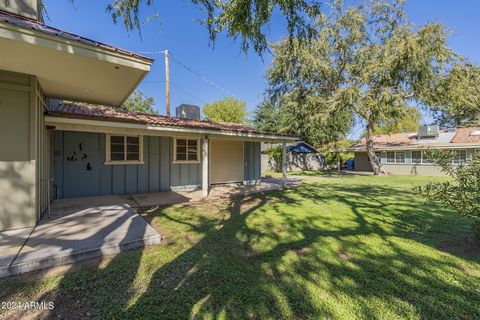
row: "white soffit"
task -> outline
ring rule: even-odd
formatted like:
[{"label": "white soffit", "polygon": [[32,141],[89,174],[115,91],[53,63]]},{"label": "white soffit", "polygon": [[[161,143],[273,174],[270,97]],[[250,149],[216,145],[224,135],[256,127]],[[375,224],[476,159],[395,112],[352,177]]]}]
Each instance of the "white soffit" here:
[{"label": "white soffit", "polygon": [[44,91],[47,96],[64,99],[116,106],[121,105],[146,75],[149,71],[153,60],[144,59],[118,52],[111,51],[76,41],[67,39],[33,30],[27,29],[6,23],[0,21],[0,70],[4,70],[37,76]]}]

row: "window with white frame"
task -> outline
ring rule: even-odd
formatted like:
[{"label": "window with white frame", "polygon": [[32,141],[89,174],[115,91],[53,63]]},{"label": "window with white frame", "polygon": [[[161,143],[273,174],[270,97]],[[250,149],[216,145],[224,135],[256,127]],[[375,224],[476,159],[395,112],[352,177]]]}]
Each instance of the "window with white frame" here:
[{"label": "window with white frame", "polygon": [[421,164],[422,162],[422,151],[415,150],[413,151],[412,152],[412,163],[415,164]]},{"label": "window with white frame", "polygon": [[427,151],[422,151],[422,164],[432,164],[433,162],[427,155]]},{"label": "window with white frame", "polygon": [[200,144],[199,139],[195,138],[174,138],[174,156],[173,163],[196,163],[200,162],[200,154],[199,150]]},{"label": "window with white frame", "polygon": [[143,136],[116,135],[107,135],[106,147],[106,164],[136,164],[143,163]]},{"label": "window with white frame", "polygon": [[393,151],[387,151],[386,156],[387,154],[386,161],[387,159],[387,163],[395,163],[395,152]]},{"label": "window with white frame", "polygon": [[387,151],[387,159],[386,163],[389,164],[400,164],[405,163],[405,152],[403,151]]},{"label": "window with white frame", "polygon": [[456,150],[454,151],[453,164],[459,164],[457,165],[464,164],[465,164],[467,160],[467,151],[465,150]]},{"label": "window with white frame", "polygon": [[396,151],[395,154],[395,159],[396,163],[405,163],[405,152],[403,151]]}]

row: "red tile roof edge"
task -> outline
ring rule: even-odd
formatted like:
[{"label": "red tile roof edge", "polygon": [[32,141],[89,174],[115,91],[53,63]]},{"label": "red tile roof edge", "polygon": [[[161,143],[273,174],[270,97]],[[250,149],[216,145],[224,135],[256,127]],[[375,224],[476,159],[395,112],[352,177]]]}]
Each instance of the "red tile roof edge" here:
[{"label": "red tile roof edge", "polygon": [[252,134],[267,135],[296,138],[296,135],[280,133],[264,132],[248,126],[236,123],[218,122],[203,120],[196,120],[141,113],[121,111],[111,107],[103,107],[88,105],[81,105],[66,103],[60,105],[56,110],[47,112],[49,115],[58,117],[91,120],[100,120],[116,122],[143,124],[162,127],[177,127],[197,129],[210,130],[224,132],[234,132]]},{"label": "red tile roof edge", "polygon": [[[374,143],[376,147],[387,147],[414,146],[423,146],[419,144],[414,145],[413,142],[416,141],[417,136],[417,132],[408,133],[386,134],[376,135],[373,137]],[[480,145],[480,136],[472,136],[471,132],[479,130],[480,132],[480,127],[468,127],[464,128],[456,128],[455,134],[450,142],[440,145],[454,145],[463,144]],[[365,138],[363,138],[348,148],[354,149],[363,148],[366,146]],[[436,146],[439,144],[429,144],[424,146]],[[405,140],[406,137],[410,141]],[[387,139],[391,141],[383,141]]]},{"label": "red tile roof edge", "polygon": [[48,26],[36,20],[6,11],[0,9],[0,21],[15,25],[21,27],[60,37],[61,38],[69,40],[73,40],[81,43],[97,47],[114,52],[153,62],[154,59],[139,54],[134,52],[130,51],[87,38],[79,35]]},{"label": "red tile roof edge", "polygon": [[461,143],[479,143],[480,145],[480,135],[473,135],[471,134],[475,131],[480,131],[480,127],[468,127],[464,128],[457,128],[457,130],[456,134],[450,142],[455,144]]}]

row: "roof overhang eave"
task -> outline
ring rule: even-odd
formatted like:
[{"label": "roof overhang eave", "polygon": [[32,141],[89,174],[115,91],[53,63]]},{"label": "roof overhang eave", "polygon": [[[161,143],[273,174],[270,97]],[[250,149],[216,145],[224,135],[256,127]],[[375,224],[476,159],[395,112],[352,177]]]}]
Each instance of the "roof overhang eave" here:
[{"label": "roof overhang eave", "polygon": [[[69,53],[75,53],[81,55],[86,55],[92,58],[92,53],[96,53],[95,58],[102,60],[108,60],[115,63],[139,68],[148,71],[153,63],[154,59],[134,54],[129,54],[121,51],[109,50],[93,44],[90,45],[86,43],[46,33],[36,30],[30,29],[5,22],[0,21],[0,36],[12,40],[22,41],[29,44],[49,46],[58,50],[65,51]],[[72,48],[84,49],[86,51],[72,52]],[[40,39],[46,42],[39,43]]]},{"label": "roof overhang eave", "polygon": [[121,51],[109,50],[101,46],[82,42],[0,21],[0,46],[2,50],[0,64],[0,70],[9,71],[36,76],[46,95],[51,97],[116,106],[121,105],[144,78],[150,69],[154,60]]},{"label": "roof overhang eave", "polygon": [[226,131],[178,126],[161,126],[119,121],[111,121],[83,119],[68,117],[64,117],[52,115],[45,116],[46,125],[53,126],[58,130],[80,131],[91,132],[126,134],[137,134],[157,136],[186,136],[190,135],[215,137],[229,139],[236,139],[267,142],[284,142],[298,141],[300,137],[288,135],[281,135],[265,133],[254,133],[231,131]]}]

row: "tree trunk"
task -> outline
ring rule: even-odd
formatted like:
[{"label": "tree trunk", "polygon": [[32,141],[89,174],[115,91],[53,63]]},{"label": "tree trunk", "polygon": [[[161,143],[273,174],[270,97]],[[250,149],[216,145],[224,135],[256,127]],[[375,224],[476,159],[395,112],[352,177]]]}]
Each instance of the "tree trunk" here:
[{"label": "tree trunk", "polygon": [[384,172],[379,159],[375,154],[373,138],[374,125],[374,121],[370,119],[369,119],[367,124],[366,141],[366,151],[371,165],[373,170],[374,175],[377,175],[385,173]]}]

